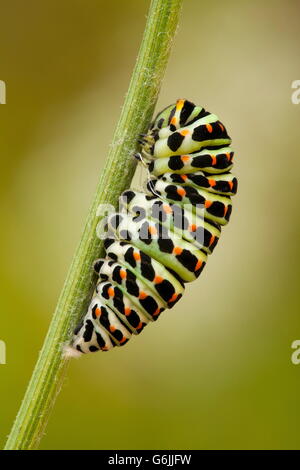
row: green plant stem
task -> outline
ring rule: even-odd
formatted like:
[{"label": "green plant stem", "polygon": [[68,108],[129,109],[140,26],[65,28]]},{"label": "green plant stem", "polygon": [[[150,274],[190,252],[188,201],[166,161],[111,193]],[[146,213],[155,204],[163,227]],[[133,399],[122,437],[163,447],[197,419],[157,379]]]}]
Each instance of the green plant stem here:
[{"label": "green plant stem", "polygon": [[67,362],[62,353],[62,345],[69,341],[74,327],[86,311],[95,282],[91,267],[94,259],[103,255],[103,242],[97,237],[96,230],[100,218],[95,215],[99,204],[111,204],[116,206],[121,192],[129,187],[135,168],[136,163],[132,157],[137,148],[137,136],[146,130],[152,116],[167,63],[172,42],[177,27],[182,0],[152,0],[142,42],[122,111],[102,174],[87,219],[80,242],[71,265],[43,346],[19,411],[4,449],[35,449],[38,445],[45,429],[48,417],[60,390]]}]

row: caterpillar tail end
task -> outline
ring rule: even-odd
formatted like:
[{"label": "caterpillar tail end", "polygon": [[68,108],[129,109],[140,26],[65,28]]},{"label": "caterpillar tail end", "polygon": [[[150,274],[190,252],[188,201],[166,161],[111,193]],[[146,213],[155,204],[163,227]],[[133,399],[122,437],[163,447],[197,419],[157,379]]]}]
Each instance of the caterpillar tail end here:
[{"label": "caterpillar tail end", "polygon": [[63,346],[63,358],[68,359],[74,358],[78,358],[82,356],[84,354],[73,347],[69,344],[67,344]]}]

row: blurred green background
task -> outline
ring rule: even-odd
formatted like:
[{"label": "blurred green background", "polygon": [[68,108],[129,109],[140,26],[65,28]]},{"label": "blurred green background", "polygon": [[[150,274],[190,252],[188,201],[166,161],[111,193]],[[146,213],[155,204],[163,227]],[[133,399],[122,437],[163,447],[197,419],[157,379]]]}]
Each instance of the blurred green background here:
[{"label": "blurred green background", "polygon": [[[122,349],[87,356],[72,362],[41,445],[41,449],[157,449],[300,448],[299,427],[300,366],[291,363],[291,341],[300,339],[299,296],[299,199],[300,142],[299,138],[300,106],[291,103],[291,81],[300,79],[299,58],[299,1],[286,0],[206,2],[185,0],[179,28],[157,109],[183,96],[218,114],[229,130],[236,152],[234,169],[240,184],[231,222],[224,230],[221,241],[199,281],[189,285],[186,294],[179,304]],[[149,1],[131,0],[43,0],[3,0],[1,4],[0,57],[0,78],[7,84],[7,104],[0,106],[1,147],[1,309],[0,338],[7,344],[7,365],[0,365],[1,394],[0,415],[1,446],[9,431],[28,382],[77,243],[121,108],[144,28]]]}]

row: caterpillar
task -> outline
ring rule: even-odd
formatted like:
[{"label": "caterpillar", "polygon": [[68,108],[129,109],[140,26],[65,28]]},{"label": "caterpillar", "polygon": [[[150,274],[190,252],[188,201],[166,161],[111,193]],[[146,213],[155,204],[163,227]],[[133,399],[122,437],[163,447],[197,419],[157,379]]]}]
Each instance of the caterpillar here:
[{"label": "caterpillar", "polygon": [[107,350],[126,344],[133,334],[140,334],[147,324],[157,320],[163,310],[172,308],[183,295],[186,283],[193,281],[199,276],[205,266],[208,255],[212,253],[219,240],[221,228],[229,222],[232,207],[231,196],[237,192],[237,180],[230,171],[233,165],[233,152],[230,146],[231,140],[224,126],[215,115],[185,99],[179,99],[158,114],[146,134],[140,136],[141,151],[135,156],[148,168],[149,176],[144,193],[130,189],[120,195],[120,210],[108,216],[106,222],[107,237],[104,242],[106,253],[105,258],[96,260],[94,268],[99,277],[94,294],[86,315],[74,332],[70,348],[77,354]]}]

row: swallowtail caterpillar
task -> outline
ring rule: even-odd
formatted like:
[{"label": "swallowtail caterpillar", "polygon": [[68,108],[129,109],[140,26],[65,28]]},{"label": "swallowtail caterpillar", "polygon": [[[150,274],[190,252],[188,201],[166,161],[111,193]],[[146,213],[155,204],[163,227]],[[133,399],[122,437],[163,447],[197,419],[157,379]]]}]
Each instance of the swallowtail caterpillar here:
[{"label": "swallowtail caterpillar", "polygon": [[237,191],[237,180],[230,171],[233,165],[233,152],[230,146],[231,140],[217,116],[187,100],[181,98],[158,114],[148,131],[141,139],[141,153],[136,156],[147,166],[150,176],[145,193],[129,189],[120,196],[121,211],[107,217],[108,236],[105,241],[106,257],[96,261],[94,267],[99,277],[93,297],[85,317],[75,330],[70,350],[78,354],[99,351],[108,351],[114,347],[126,344],[133,334],[138,335],[148,323],[157,320],[163,310],[173,307],[183,295],[185,284],[196,279],[203,270],[208,255],[212,253],[219,239],[222,227],[228,223],[232,209],[231,198]]}]

